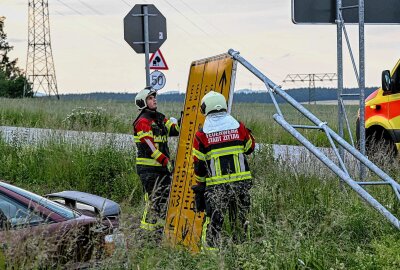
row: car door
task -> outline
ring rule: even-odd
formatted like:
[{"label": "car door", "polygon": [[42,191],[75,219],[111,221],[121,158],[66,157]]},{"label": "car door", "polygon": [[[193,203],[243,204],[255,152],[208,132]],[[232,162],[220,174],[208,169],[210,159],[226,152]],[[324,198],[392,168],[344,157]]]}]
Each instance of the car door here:
[{"label": "car door", "polygon": [[49,260],[53,254],[51,253],[57,251],[60,241],[70,229],[78,224],[75,219],[62,222],[56,222],[52,219],[52,215],[57,216],[56,221],[60,217],[54,212],[49,216],[49,210],[27,198],[8,190],[0,188],[0,238],[1,248],[6,258],[8,264],[15,266],[15,268],[25,268],[26,264],[32,262],[37,262],[37,258],[43,258],[44,262]]},{"label": "car door", "polygon": [[400,65],[400,61],[399,61],[394,68],[391,73],[391,90],[388,96],[389,102],[389,106],[388,119],[393,131],[396,138],[396,143],[399,142],[400,138]]}]

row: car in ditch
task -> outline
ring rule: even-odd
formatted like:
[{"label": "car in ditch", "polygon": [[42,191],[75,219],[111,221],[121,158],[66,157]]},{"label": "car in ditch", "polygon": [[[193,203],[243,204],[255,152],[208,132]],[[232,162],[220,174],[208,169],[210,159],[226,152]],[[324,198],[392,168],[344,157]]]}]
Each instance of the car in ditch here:
[{"label": "car in ditch", "polygon": [[66,191],[50,194],[43,197],[10,184],[0,181],[0,250],[4,255],[7,265],[18,269],[27,268],[52,268],[67,264],[69,268],[79,268],[92,262],[97,261],[110,251],[109,247],[114,245],[113,240],[119,225],[120,206],[116,202],[88,193],[73,191]]}]

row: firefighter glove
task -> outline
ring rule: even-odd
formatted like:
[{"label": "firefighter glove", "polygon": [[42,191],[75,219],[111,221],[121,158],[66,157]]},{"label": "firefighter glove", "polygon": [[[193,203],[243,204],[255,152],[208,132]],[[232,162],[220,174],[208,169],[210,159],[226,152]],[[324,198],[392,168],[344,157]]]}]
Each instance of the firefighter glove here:
[{"label": "firefighter glove", "polygon": [[178,124],[178,120],[176,118],[172,117],[169,118],[171,119],[169,119],[171,123],[175,124],[176,126]]},{"label": "firefighter glove", "polygon": [[166,166],[168,171],[171,173],[173,172],[174,166],[173,161],[168,161],[167,166]]}]

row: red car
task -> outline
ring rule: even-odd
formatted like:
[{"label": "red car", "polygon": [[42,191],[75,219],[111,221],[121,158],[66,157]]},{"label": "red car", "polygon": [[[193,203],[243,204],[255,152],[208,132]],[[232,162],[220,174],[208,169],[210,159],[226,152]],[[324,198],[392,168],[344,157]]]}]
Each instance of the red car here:
[{"label": "red car", "polygon": [[91,194],[74,191],[66,191],[47,195],[47,198],[0,181],[0,247],[5,255],[7,263],[18,268],[45,268],[54,267],[61,264],[67,264],[71,267],[79,267],[88,262],[101,258],[107,245],[113,245],[114,230],[118,228],[118,217],[120,213],[120,208],[118,204],[110,200]]}]

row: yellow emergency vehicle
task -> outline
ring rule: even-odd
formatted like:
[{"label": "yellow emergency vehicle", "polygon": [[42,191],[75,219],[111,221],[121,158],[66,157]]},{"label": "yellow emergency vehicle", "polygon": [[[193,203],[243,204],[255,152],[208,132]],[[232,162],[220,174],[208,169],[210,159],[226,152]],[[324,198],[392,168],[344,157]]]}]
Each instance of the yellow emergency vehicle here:
[{"label": "yellow emergency vehicle", "polygon": [[[386,146],[385,151],[392,151],[393,154],[397,154],[400,149],[400,58],[392,71],[386,70],[382,71],[382,86],[367,97],[365,103],[365,114],[366,146],[367,152],[372,149],[374,145]],[[359,116],[357,122],[357,139],[359,139]]]}]

